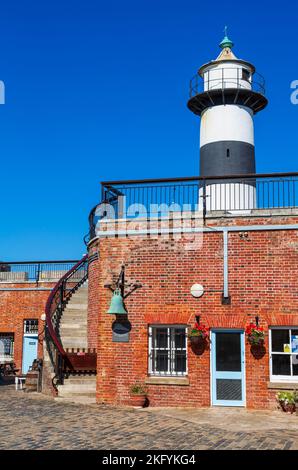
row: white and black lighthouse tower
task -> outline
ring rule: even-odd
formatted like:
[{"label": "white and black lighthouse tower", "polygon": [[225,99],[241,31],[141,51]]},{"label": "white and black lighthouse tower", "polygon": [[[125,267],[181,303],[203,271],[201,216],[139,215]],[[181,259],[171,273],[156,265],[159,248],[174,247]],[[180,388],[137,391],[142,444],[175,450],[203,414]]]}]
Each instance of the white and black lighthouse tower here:
[{"label": "white and black lighthouse tower", "polygon": [[[190,82],[190,98],[187,104],[190,110],[201,117],[200,134],[200,176],[205,177],[254,174],[256,170],[255,161],[254,132],[254,115],[267,105],[265,94],[264,79],[256,73],[255,68],[251,63],[237,58],[232,51],[233,43],[228,37],[225,27],[225,36],[220,44],[221,52],[216,59],[200,67],[195,77]],[[243,182],[230,179],[207,180],[206,201],[209,210],[234,210],[253,209],[256,205],[255,185],[253,180],[243,179]]]}]

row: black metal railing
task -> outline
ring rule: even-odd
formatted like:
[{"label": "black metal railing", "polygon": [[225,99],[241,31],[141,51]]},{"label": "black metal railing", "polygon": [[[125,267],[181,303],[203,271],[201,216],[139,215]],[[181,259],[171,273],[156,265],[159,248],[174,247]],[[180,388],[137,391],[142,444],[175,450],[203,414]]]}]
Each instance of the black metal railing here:
[{"label": "black metal railing", "polygon": [[67,360],[67,354],[61,342],[59,330],[61,317],[66,304],[71,296],[88,278],[88,255],[85,255],[82,259],[72,266],[69,271],[64,274],[54,287],[49,297],[45,308],[46,320],[46,341],[48,353],[54,370],[55,375],[53,381],[53,386],[63,383],[64,373]]},{"label": "black metal railing", "polygon": [[219,211],[235,213],[237,211],[254,211],[268,209],[285,209],[298,207],[298,173],[289,173],[236,175],[201,177],[191,177],[160,179],[134,180],[102,182],[102,198],[100,203],[92,209],[89,218],[90,231],[85,238],[86,243],[96,236],[96,228],[99,221],[103,219],[133,219],[139,217],[149,218],[165,217],[172,213],[201,212],[203,218],[214,212]]},{"label": "black metal railing", "polygon": [[251,90],[262,95],[265,95],[265,81],[262,75],[256,72],[248,78],[243,76],[243,68],[223,68],[215,70],[213,69],[204,73],[204,78],[197,74],[190,80],[189,93],[189,97],[191,98],[203,92],[209,92],[213,90],[240,89],[247,90]]},{"label": "black metal railing", "polygon": [[0,282],[37,282],[45,281],[53,282],[58,280],[76,264],[79,260],[64,260],[62,261],[38,261],[16,262],[0,262]]}]

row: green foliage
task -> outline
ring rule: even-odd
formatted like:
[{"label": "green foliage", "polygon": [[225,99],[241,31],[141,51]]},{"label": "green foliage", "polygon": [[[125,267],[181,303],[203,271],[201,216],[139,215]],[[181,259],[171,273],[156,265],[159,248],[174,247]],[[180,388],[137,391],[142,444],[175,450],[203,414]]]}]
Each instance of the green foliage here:
[{"label": "green foliage", "polygon": [[141,383],[136,383],[131,386],[130,391],[132,395],[146,395],[147,393],[147,389],[145,385]]},{"label": "green foliage", "polygon": [[281,403],[283,403],[286,405],[291,405],[295,404],[296,401],[298,401],[298,395],[297,391],[292,392],[290,391],[286,392],[278,392],[276,395],[277,400]]}]

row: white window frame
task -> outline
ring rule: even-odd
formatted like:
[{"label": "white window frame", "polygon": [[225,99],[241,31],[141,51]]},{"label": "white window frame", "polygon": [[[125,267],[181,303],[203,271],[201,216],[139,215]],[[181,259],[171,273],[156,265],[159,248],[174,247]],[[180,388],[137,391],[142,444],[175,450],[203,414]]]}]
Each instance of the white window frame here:
[{"label": "white window frame", "polygon": [[[184,377],[188,375],[188,367],[187,334],[188,328],[186,325],[168,324],[154,324],[149,326],[148,363],[148,367],[149,375],[157,377]],[[153,341],[154,329],[158,328],[167,328],[167,348],[163,349],[170,352],[168,360],[168,368],[167,372],[158,372],[152,370],[152,354],[154,349],[153,346]],[[175,351],[185,351],[186,355],[186,372],[173,372],[174,368]],[[185,333],[185,348],[175,348],[174,343],[174,336],[171,332],[175,329],[184,329]],[[162,350],[162,348],[158,348],[158,350]]]},{"label": "white window frame", "polygon": [[[285,382],[298,383],[298,374],[297,376],[289,375],[273,375],[272,370],[273,370],[272,361],[272,355],[276,354],[289,356],[293,354],[291,353],[277,352],[272,352],[272,330],[282,330],[280,329],[289,330],[298,330],[298,326],[274,326],[270,327],[269,328],[269,355],[270,377],[270,381],[273,382]],[[291,362],[291,374],[292,372],[292,360]],[[290,334],[290,346],[291,344],[291,336]]]},{"label": "white window frame", "polygon": [[[32,319],[28,318],[30,319],[24,319],[23,328],[23,329],[24,336],[37,336],[38,334],[39,323],[38,319],[30,318]],[[37,330],[36,332],[26,332],[26,327],[28,323],[29,328],[31,326],[29,322],[36,322]]]}]

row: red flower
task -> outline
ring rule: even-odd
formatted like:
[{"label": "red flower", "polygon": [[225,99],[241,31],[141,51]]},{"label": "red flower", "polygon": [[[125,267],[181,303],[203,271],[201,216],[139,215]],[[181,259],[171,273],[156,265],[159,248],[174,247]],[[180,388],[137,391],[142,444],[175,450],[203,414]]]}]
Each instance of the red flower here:
[{"label": "red flower", "polygon": [[265,335],[263,327],[261,327],[252,323],[247,326],[245,331],[249,341],[252,344],[259,344],[263,342],[265,337]]}]

